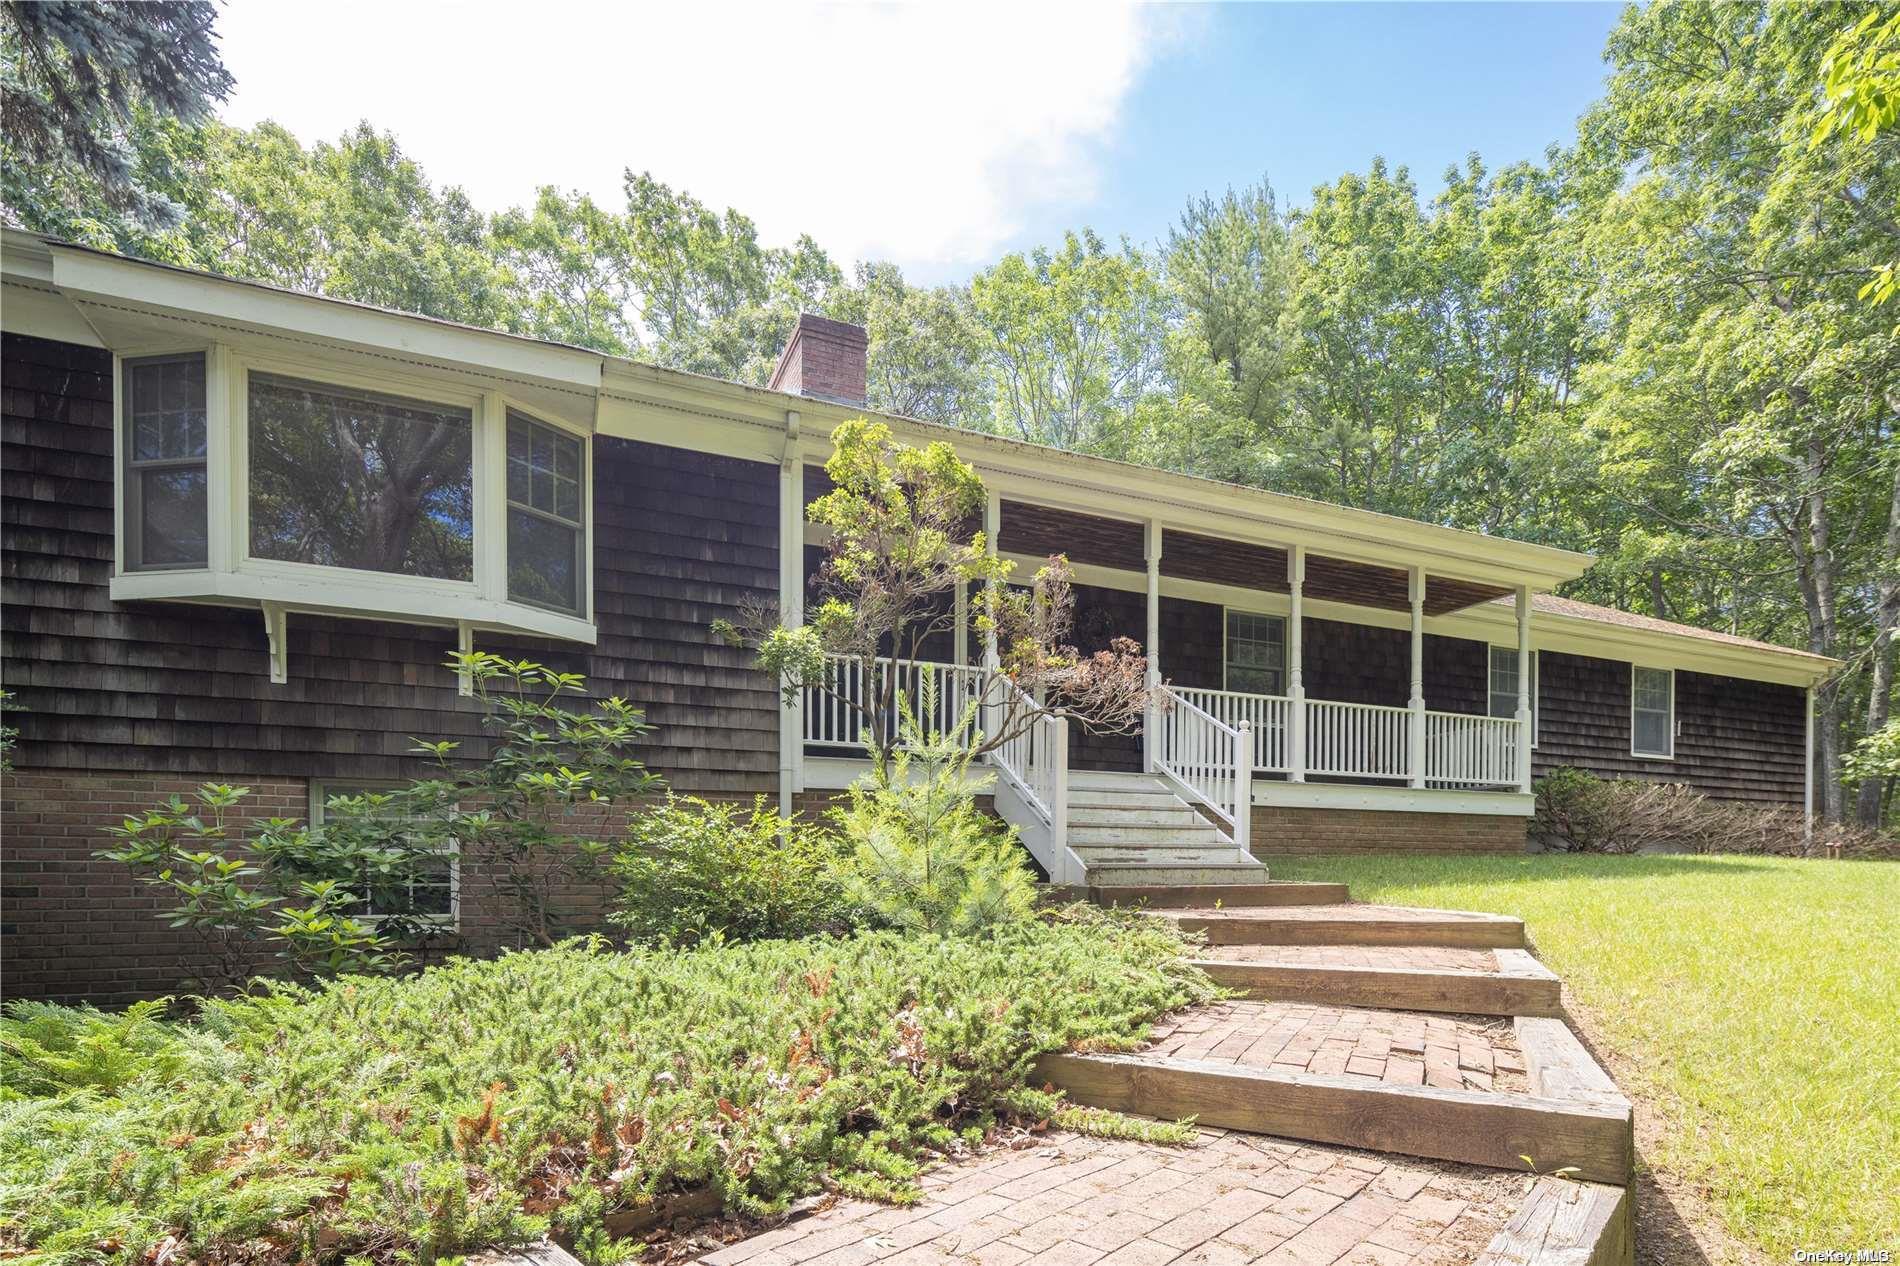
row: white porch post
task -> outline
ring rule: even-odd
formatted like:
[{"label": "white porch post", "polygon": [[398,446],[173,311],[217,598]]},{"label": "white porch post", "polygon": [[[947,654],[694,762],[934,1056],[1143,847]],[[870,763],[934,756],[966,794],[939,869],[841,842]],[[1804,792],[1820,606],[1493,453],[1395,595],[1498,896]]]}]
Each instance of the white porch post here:
[{"label": "white porch post", "polygon": [[1426,581],[1423,569],[1415,565],[1409,569],[1410,631],[1410,676],[1411,680],[1408,767],[1410,787],[1421,788],[1425,786],[1426,761],[1425,722],[1425,703],[1423,685],[1423,613]]},{"label": "white porch post", "polygon": [[1152,698],[1152,692],[1158,690],[1161,681],[1159,643],[1160,617],[1159,587],[1162,544],[1162,528],[1156,519],[1148,519],[1144,526],[1144,549],[1146,560],[1146,639],[1144,648],[1147,660],[1147,683],[1151,699],[1144,716],[1143,731],[1144,769],[1152,774],[1157,769],[1160,713]]},{"label": "white porch post", "polygon": [[[782,624],[793,629],[803,625],[804,535],[804,492],[803,463],[798,451],[799,413],[788,410],[780,476],[779,587],[779,607]],[[803,789],[804,691],[798,691],[791,701],[781,706],[779,743],[780,751],[779,807],[782,814],[791,815],[795,793]]]},{"label": "white porch post", "polygon": [[968,632],[969,614],[967,583],[960,579],[954,589],[954,621],[952,659],[959,668],[966,667],[969,662]]},{"label": "white porch post", "polygon": [[1290,781],[1298,783],[1306,780],[1307,756],[1306,727],[1306,699],[1303,678],[1303,588],[1306,556],[1304,545],[1290,546],[1288,557],[1290,608],[1287,635],[1289,712],[1286,755]]},{"label": "white porch post", "polygon": [[1532,784],[1532,745],[1534,738],[1531,699],[1531,637],[1530,633],[1531,599],[1529,587],[1521,585],[1516,588],[1515,609],[1517,628],[1517,672],[1518,686],[1516,712],[1518,739],[1516,750],[1516,778],[1521,792],[1529,794]]}]

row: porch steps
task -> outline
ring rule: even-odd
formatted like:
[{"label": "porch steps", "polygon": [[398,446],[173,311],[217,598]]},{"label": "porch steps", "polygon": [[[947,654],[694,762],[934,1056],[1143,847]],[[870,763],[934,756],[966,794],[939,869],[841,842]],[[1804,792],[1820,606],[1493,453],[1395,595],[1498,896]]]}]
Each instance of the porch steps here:
[{"label": "porch steps", "polygon": [[1267,869],[1233,842],[1159,777],[1153,775],[1078,771],[1070,773],[1066,841],[1086,869],[1086,886],[1092,891],[1114,892],[1125,888],[1146,891],[1193,889],[1214,892],[1263,884]]}]

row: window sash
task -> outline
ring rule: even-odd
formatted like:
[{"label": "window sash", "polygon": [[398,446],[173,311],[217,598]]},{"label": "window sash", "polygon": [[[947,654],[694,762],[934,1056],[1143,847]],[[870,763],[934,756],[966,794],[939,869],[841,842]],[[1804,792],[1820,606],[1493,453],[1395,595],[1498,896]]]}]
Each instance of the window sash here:
[{"label": "window sash", "polygon": [[[1487,712],[1494,718],[1508,719],[1516,717],[1518,686],[1518,652],[1515,647],[1493,646],[1489,648]],[[1537,746],[1539,711],[1539,654],[1533,649],[1530,653],[1530,674],[1528,697],[1533,749]]]},{"label": "window sash", "polygon": [[1670,670],[1633,667],[1631,682],[1631,750],[1633,755],[1673,758],[1674,728],[1673,674]]},{"label": "window sash", "polygon": [[[123,455],[123,474],[119,493],[123,517],[123,556],[126,571],[192,570],[209,566],[209,389],[206,355],[202,352],[124,359],[120,367],[120,441]],[[143,409],[137,383],[140,371],[170,365],[195,365],[198,377],[200,452],[139,457],[137,439],[141,419],[191,410]],[[176,472],[198,472],[206,505],[198,536],[203,548],[188,557],[158,562],[149,561],[147,503],[145,493],[147,476]]]},{"label": "window sash", "polygon": [[1286,671],[1286,640],[1285,617],[1231,610],[1225,615],[1225,639],[1223,659],[1223,688],[1230,691],[1278,696],[1285,693]]},{"label": "window sash", "polygon": [[[587,550],[585,518],[588,490],[587,448],[579,438],[511,408],[506,415],[506,468],[504,484],[508,546],[507,600],[570,615],[584,616],[587,599]],[[515,584],[517,558],[527,553],[516,515],[536,522],[544,530],[563,534],[569,539],[573,585],[572,603],[553,600],[518,590]],[[542,467],[534,462],[533,453],[536,439],[548,440],[551,465]],[[573,484],[573,515],[560,512],[563,485]],[[563,454],[571,454],[571,476],[561,472]],[[527,447],[526,458],[516,456],[517,439]],[[545,486],[549,494],[544,503],[539,491]],[[516,495],[525,487],[526,499]]]}]

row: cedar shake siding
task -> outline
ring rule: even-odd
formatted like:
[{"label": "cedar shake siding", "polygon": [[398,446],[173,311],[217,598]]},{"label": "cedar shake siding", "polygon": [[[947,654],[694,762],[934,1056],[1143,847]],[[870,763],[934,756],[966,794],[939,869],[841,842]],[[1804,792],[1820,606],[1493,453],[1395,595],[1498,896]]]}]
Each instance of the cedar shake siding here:
[{"label": "cedar shake siding", "polygon": [[1676,757],[1672,760],[1648,759],[1631,755],[1630,665],[1624,662],[1546,651],[1539,654],[1539,736],[1533,759],[1537,778],[1560,766],[1579,768],[1603,777],[1684,783],[1717,799],[1798,805],[1803,802],[1806,705],[1802,688],[1682,671],[1675,673]]},{"label": "cedar shake siding", "polygon": [[[8,334],[4,342],[4,681],[20,703],[20,767],[339,779],[393,779],[420,774],[410,737],[458,739],[470,756],[483,748],[478,703],[458,696],[454,674],[443,665],[456,644],[453,629],[293,614],[288,619],[289,682],[272,685],[262,618],[256,611],[177,603],[114,603],[107,594],[112,565],[113,502],[110,357],[102,351]],[[771,682],[710,632],[711,620],[736,614],[742,600],[775,598],[777,473],[773,466],[617,439],[594,440],[594,595],[599,641],[596,647],[478,633],[477,647],[586,674],[593,694],[619,694],[643,708],[654,730],[641,757],[682,790],[718,794],[771,792],[776,784],[776,698]]]}]

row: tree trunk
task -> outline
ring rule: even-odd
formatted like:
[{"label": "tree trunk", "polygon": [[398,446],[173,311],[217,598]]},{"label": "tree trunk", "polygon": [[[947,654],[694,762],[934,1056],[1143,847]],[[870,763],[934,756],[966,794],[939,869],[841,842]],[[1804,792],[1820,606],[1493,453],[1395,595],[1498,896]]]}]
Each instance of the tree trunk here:
[{"label": "tree trunk", "polygon": [[[1874,640],[1870,650],[1870,686],[1863,733],[1873,735],[1888,724],[1895,669],[1895,628],[1900,625],[1900,462],[1896,462],[1880,573],[1876,579],[1877,591]],[[1860,824],[1872,827],[1881,826],[1883,803],[1882,779],[1866,779],[1858,787],[1855,818]]]},{"label": "tree trunk", "polygon": [[[1800,568],[1800,585],[1808,619],[1809,649],[1818,654],[1833,655],[1837,635],[1835,589],[1836,562],[1833,551],[1829,506],[1826,497],[1827,447],[1817,435],[1809,437],[1802,473],[1804,478],[1803,507],[1806,516],[1805,533],[1797,525],[1791,534]],[[1815,735],[1818,760],[1819,813],[1826,820],[1839,821],[1843,815],[1844,799],[1840,775],[1841,682],[1838,678],[1817,689]]]}]

